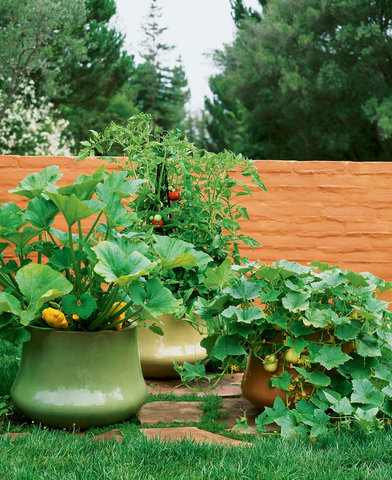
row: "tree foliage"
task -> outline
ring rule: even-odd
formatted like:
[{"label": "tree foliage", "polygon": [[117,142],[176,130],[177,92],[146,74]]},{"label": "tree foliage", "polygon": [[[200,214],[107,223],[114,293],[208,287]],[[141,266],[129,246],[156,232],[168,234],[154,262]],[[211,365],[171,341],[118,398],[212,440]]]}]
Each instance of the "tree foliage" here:
[{"label": "tree foliage", "polygon": [[77,36],[86,43],[87,54],[83,62],[62,62],[61,66],[63,81],[69,86],[67,95],[60,96],[54,99],[54,103],[58,105],[63,115],[70,123],[70,128],[77,143],[88,136],[88,130],[102,128],[111,121],[126,121],[135,111],[132,99],[132,93],[128,88],[122,89],[134,70],[133,58],[124,49],[124,35],[108,24],[116,12],[115,0],[86,0],[87,14],[85,23],[78,28]]},{"label": "tree foliage", "polygon": [[209,80],[214,99],[205,105],[212,118],[208,126],[211,137],[215,139],[217,148],[228,147],[254,158],[350,160],[354,161],[377,160],[389,160],[392,149],[392,4],[385,0],[284,0],[271,0],[258,2],[263,6],[262,13],[256,14],[244,7],[242,1],[232,2],[234,18],[239,27],[234,43],[215,53],[215,62],[223,71]]},{"label": "tree foliage", "polygon": [[156,123],[165,130],[180,126],[185,117],[185,104],[189,98],[188,84],[180,57],[173,68],[168,67],[164,61],[165,54],[171,51],[174,47],[165,43],[162,37],[167,27],[160,27],[161,10],[156,0],[152,0],[149,13],[146,22],[142,27],[144,34],[141,56],[143,61],[138,66],[132,79],[136,86],[137,90],[136,102],[139,109],[152,115]]},{"label": "tree foliage", "polygon": [[54,2],[50,0],[1,0],[0,5],[0,87],[5,94],[0,105],[0,123],[4,117],[6,111],[23,82],[28,79],[34,74],[40,76],[42,88],[49,97],[62,90],[64,84],[61,80],[61,75],[58,68],[58,56],[61,55],[62,60],[69,65],[79,62],[84,58],[85,52],[83,40],[75,35],[76,29],[81,28],[84,23],[86,14],[85,5],[85,0],[58,0]]}]

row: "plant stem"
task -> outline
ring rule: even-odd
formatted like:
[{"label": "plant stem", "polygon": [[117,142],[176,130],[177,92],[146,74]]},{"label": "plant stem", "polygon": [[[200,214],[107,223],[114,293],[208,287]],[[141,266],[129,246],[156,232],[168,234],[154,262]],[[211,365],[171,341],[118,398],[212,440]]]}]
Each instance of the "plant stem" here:
[{"label": "plant stem", "polygon": [[69,239],[70,249],[73,266],[75,276],[76,280],[76,289],[77,297],[79,293],[80,295],[81,287],[81,282],[80,273],[74,250],[74,247],[72,237],[72,233],[71,226],[69,226]]},{"label": "plant stem", "polygon": [[[38,254],[38,264],[41,264],[42,262],[42,255],[40,251]],[[42,239],[42,233],[40,233],[39,236],[39,240],[41,243]]]},{"label": "plant stem", "polygon": [[110,293],[104,305],[105,305],[104,309],[103,310],[92,323],[88,326],[88,330],[91,331],[95,329],[97,327],[106,319],[107,315],[111,308],[117,295],[119,289],[119,285],[115,285],[115,286]]},{"label": "plant stem", "polygon": [[97,225],[99,220],[103,213],[103,211],[101,211],[97,217],[89,231],[85,237],[84,239],[86,242],[91,235],[95,229]]},{"label": "plant stem", "polygon": [[[7,273],[7,276],[9,280],[10,280],[12,284],[18,291],[19,293],[19,288],[17,283],[11,273]],[[0,255],[0,264],[5,268],[6,268],[6,264],[3,258]]]},{"label": "plant stem", "polygon": [[52,241],[55,245],[59,245],[58,244],[56,240],[53,236],[51,232],[49,231],[51,230],[47,230],[47,232],[50,237]]}]

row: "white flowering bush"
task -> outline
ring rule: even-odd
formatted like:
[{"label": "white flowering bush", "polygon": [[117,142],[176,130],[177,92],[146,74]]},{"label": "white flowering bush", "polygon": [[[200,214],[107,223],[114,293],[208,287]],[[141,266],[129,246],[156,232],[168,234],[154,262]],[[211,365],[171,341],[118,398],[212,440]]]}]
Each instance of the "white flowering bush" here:
[{"label": "white flowering bush", "polygon": [[[35,155],[70,155],[75,143],[67,131],[69,122],[63,119],[57,119],[54,105],[44,97],[38,98],[34,86],[34,80],[23,83],[18,93],[14,95],[13,100],[0,124],[0,154]],[[0,91],[0,107],[4,100],[5,93]]]}]

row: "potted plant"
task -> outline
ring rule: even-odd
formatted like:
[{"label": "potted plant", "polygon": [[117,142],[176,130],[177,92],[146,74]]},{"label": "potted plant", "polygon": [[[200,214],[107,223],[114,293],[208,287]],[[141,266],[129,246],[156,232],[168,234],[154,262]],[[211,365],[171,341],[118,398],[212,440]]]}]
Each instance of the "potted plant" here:
[{"label": "potted plant", "polygon": [[[137,193],[145,180],[128,179],[126,171],[109,173],[102,167],[90,176],[82,175],[71,184],[62,186],[55,185],[61,176],[58,167],[52,166],[26,177],[12,192],[28,199],[27,207],[22,209],[12,202],[0,206],[1,269],[0,274],[0,337],[17,344],[24,343],[20,370],[11,391],[14,403],[25,414],[46,424],[67,427],[74,425],[81,428],[120,421],[137,412],[145,400],[147,393],[139,362],[136,324],[145,321],[157,321],[158,315],[177,312],[182,304],[164,284],[163,277],[174,268],[192,268],[208,264],[210,258],[206,253],[195,250],[190,243],[149,232],[143,234],[132,227],[139,221],[135,212],[122,204]],[[7,261],[3,253],[10,245],[14,246],[14,258]]]},{"label": "potted plant", "polygon": [[[251,189],[240,177],[251,179],[253,188],[265,188],[253,163],[242,156],[226,151],[216,154],[196,148],[179,130],[160,132],[155,126],[150,115],[142,114],[131,118],[126,126],[111,124],[101,133],[93,131],[90,139],[82,143],[83,147],[76,160],[97,155],[104,160],[115,164],[131,178],[143,181],[137,195],[129,204],[140,221],[134,227],[142,234],[156,233],[189,242],[212,258],[212,265],[218,265],[230,256],[235,264],[240,262],[239,245],[244,244],[253,249],[259,243],[240,232],[240,219],[249,219],[247,211],[239,202],[243,195],[252,195]],[[182,307],[176,314],[176,319],[171,316],[162,317],[161,333],[166,332],[165,337],[159,337],[146,330],[141,331],[139,337],[143,371],[148,376],[168,376],[176,374],[172,366],[174,360],[178,363],[195,361],[205,356],[205,350],[200,348],[200,335],[192,326],[199,330],[203,329],[193,311],[193,304],[198,295],[209,299],[210,291],[203,286],[206,265],[191,269],[177,268],[165,273],[165,282],[176,298],[183,301]],[[114,159],[113,153],[122,156]]]},{"label": "potted plant", "polygon": [[[217,268],[207,270],[205,284],[215,293],[212,301],[201,299],[195,304],[195,311],[207,322],[208,336],[201,342],[207,350],[209,358],[222,360],[224,372],[230,371],[232,366],[247,363],[242,383],[243,394],[263,412],[256,420],[258,429],[265,432],[265,425],[275,422],[281,426],[283,436],[308,433],[315,437],[335,424],[356,422],[368,430],[382,426],[384,418],[392,415],[392,348],[391,315],[388,302],[379,299],[380,294],[390,289],[392,285],[368,273],[357,273],[324,263],[313,262],[310,267],[283,260],[270,266],[247,263],[243,266],[232,266],[225,262]],[[178,367],[187,380],[206,378],[204,366],[200,363],[195,366]]]}]

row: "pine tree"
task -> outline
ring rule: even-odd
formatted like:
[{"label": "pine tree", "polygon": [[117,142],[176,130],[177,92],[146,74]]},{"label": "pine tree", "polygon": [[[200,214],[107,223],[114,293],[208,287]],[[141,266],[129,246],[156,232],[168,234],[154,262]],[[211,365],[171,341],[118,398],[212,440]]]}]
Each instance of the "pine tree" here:
[{"label": "pine tree", "polygon": [[133,95],[129,85],[123,89],[122,88],[133,73],[134,67],[133,58],[123,49],[124,35],[109,26],[109,22],[116,12],[115,0],[86,0],[87,20],[83,28],[79,30],[79,36],[85,40],[87,48],[87,56],[84,62],[63,63],[61,67],[64,81],[70,87],[67,95],[54,98],[54,103],[58,105],[62,114],[70,123],[70,129],[77,144],[82,140],[88,137],[90,129],[101,130],[111,121],[126,121],[136,110],[132,101]]},{"label": "pine tree", "polygon": [[152,0],[146,23],[142,27],[144,34],[141,56],[143,61],[136,69],[131,81],[135,83],[137,90],[136,100],[138,108],[142,111],[152,115],[157,125],[166,130],[176,127],[180,127],[185,117],[185,104],[189,98],[188,84],[180,57],[177,61],[176,65],[172,68],[164,64],[166,54],[173,50],[174,46],[166,44],[161,38],[168,27],[161,27],[159,23],[162,15],[161,9],[158,5],[157,0]]},{"label": "pine tree", "polygon": [[[309,160],[315,159],[361,161],[390,161],[392,152],[392,3],[384,0],[289,0],[269,0],[265,2],[260,19],[253,17],[241,7],[241,0],[234,2],[239,24],[235,41],[215,56],[222,71],[209,81],[215,98],[205,106],[213,117],[208,126],[211,137],[224,147],[243,153],[252,158],[298,159]],[[231,121],[233,126],[231,136],[224,136]]]}]

